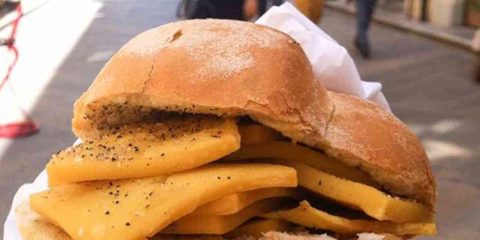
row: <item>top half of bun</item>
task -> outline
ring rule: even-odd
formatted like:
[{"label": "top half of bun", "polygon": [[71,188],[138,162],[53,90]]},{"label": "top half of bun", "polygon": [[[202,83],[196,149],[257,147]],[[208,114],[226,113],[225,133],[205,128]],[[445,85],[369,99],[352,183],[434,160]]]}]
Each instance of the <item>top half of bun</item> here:
[{"label": "top half of bun", "polygon": [[[242,115],[250,115],[254,118],[289,133],[313,139],[324,135],[324,131],[333,106],[324,88],[315,80],[308,60],[299,45],[285,34],[263,26],[237,21],[215,20],[194,20],[172,23],[147,31],[135,37],[120,49],[104,67],[88,90],[75,105],[74,132],[84,139],[96,134],[96,129],[109,121],[115,121],[115,116],[108,116],[109,111],[117,113],[118,108],[142,106],[171,111],[237,116]],[[116,104],[116,110],[94,111],[112,103]]]},{"label": "top half of bun", "polygon": [[103,68],[90,87],[75,103],[73,129],[76,135],[85,140],[102,134],[102,130],[109,127],[143,119],[161,112],[175,112],[201,114],[211,114],[228,117],[247,116],[267,126],[272,127],[293,140],[323,151],[352,166],[358,167],[370,174],[392,193],[415,199],[432,207],[435,200],[435,186],[426,155],[419,141],[411,131],[396,118],[373,103],[343,94],[328,93],[314,76],[309,61],[301,48],[292,38],[278,31],[262,26],[244,22],[225,20],[190,20],[168,24],[147,31],[135,37],[122,47]]}]

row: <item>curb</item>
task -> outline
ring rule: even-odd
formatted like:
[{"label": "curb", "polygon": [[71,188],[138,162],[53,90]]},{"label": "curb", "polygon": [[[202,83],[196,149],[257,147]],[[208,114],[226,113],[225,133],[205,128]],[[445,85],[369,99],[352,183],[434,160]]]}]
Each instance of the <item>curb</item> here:
[{"label": "curb", "polygon": [[[399,29],[404,31],[409,32],[443,42],[473,52],[471,45],[471,39],[466,38],[462,37],[436,29],[432,28],[429,24],[405,20],[400,20],[386,14],[378,14],[378,12],[373,18],[374,21],[379,23]],[[355,14],[355,9],[344,4],[333,3],[331,2],[326,2],[325,7],[338,11],[345,13],[351,14]]]}]

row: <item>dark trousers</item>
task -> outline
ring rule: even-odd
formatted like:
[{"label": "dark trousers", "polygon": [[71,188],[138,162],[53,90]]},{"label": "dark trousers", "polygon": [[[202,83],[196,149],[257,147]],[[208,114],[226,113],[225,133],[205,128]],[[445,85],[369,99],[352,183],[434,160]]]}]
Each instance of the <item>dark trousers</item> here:
[{"label": "dark trousers", "polygon": [[367,34],[372,16],[373,15],[377,0],[356,0],[357,14],[357,40],[361,43],[367,43]]},{"label": "dark trousers", "polygon": [[191,19],[201,19],[210,18],[227,19],[244,20],[243,12],[244,0],[183,0],[179,5],[177,11],[177,16],[182,18]]},{"label": "dark trousers", "polygon": [[261,16],[267,11],[269,6],[278,6],[284,3],[286,1],[284,0],[269,0],[271,1],[263,0],[259,0],[258,3],[258,15]]}]

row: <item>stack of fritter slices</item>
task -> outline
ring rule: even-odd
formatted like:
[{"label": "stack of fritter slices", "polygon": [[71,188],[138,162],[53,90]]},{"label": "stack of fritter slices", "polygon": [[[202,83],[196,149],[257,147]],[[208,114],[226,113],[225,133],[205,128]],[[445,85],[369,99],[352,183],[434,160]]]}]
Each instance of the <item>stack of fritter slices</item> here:
[{"label": "stack of fritter slices", "polygon": [[219,235],[227,238],[248,235],[258,237],[269,231],[302,231],[307,228],[321,230],[347,236],[362,232],[391,233],[398,236],[422,234],[433,234],[435,230],[431,211],[421,204],[388,195],[381,190],[381,186],[365,173],[326,156],[305,146],[293,143],[272,129],[255,123],[239,124],[235,120],[193,115],[171,118],[162,122],[140,123],[109,129],[107,134],[97,139],[82,143],[55,154],[47,166],[50,187],[47,191],[31,195],[30,202],[32,209],[67,233],[73,239],[142,239],[151,237],[164,238],[173,235]]}]

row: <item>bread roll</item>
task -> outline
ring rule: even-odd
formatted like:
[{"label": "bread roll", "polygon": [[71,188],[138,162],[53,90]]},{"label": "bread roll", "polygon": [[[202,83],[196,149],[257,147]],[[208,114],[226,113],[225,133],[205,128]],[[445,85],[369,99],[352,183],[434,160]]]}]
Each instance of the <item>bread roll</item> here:
[{"label": "bread roll", "polygon": [[417,137],[398,119],[374,103],[351,96],[328,92],[314,76],[311,65],[301,47],[289,36],[273,29],[251,23],[227,20],[210,20],[183,21],[167,24],[140,34],[124,45],[103,68],[90,87],[75,103],[73,129],[76,135],[85,140],[102,134],[102,129],[154,117],[166,112],[175,112],[183,114],[212,114],[222,116],[247,116],[282,133],[293,141],[302,143],[325,152],[350,166],[357,167],[368,173],[392,194],[417,200],[433,208],[435,200],[435,184],[425,152]]}]

